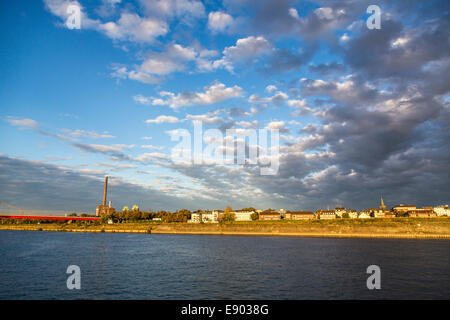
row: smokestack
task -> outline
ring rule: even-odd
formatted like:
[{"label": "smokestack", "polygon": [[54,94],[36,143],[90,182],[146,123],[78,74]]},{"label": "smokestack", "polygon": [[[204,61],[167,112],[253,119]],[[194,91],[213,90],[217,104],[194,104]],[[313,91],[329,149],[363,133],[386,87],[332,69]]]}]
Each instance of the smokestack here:
[{"label": "smokestack", "polygon": [[108,176],[105,176],[105,181],[104,190],[103,201],[102,205],[105,206],[106,204],[107,190]]}]

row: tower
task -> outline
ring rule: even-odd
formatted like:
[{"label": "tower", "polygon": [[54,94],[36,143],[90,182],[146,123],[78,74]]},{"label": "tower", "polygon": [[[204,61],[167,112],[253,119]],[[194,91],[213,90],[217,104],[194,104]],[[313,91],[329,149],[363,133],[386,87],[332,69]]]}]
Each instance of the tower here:
[{"label": "tower", "polygon": [[103,196],[103,200],[102,205],[105,206],[106,206],[107,189],[108,177],[109,176],[105,176],[104,192]]},{"label": "tower", "polygon": [[381,203],[379,207],[380,209],[384,211],[385,209],[386,211],[386,207],[383,200],[382,196],[380,197]]},{"label": "tower", "polygon": [[115,209],[111,207],[111,201],[109,201],[109,205],[106,204],[107,196],[107,192],[108,176],[105,176],[105,181],[104,188],[103,199],[102,204],[97,206],[96,211],[96,216],[99,216],[103,214],[109,214],[114,212],[116,210]]}]

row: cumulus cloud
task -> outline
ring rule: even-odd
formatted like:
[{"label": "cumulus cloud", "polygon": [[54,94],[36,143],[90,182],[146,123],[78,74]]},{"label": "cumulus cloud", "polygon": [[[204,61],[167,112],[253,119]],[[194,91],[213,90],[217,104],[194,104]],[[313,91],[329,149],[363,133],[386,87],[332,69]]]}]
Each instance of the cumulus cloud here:
[{"label": "cumulus cloud", "polygon": [[112,21],[98,24],[98,29],[111,39],[116,40],[125,40],[135,42],[154,42],[157,37],[165,35],[169,30],[168,25],[164,22],[156,19],[148,18],[144,18],[134,13],[122,12],[120,18],[115,22]]},{"label": "cumulus cloud", "polygon": [[232,98],[243,96],[243,91],[241,87],[237,86],[230,87],[226,87],[225,84],[219,82],[215,82],[209,86],[205,87],[203,92],[198,92],[186,91],[182,93],[176,94],[164,91],[159,93],[161,98],[153,98],[151,104],[154,105],[167,105],[174,109],[185,106],[213,104],[219,102]]},{"label": "cumulus cloud", "polygon": [[291,131],[285,126],[285,122],[283,121],[272,121],[267,124],[266,129],[272,130],[273,129],[278,130],[281,132],[286,133]]},{"label": "cumulus cloud", "polygon": [[[84,7],[77,1],[63,0],[44,0],[47,8],[51,13],[60,18],[64,26],[70,14],[66,9],[71,5],[79,7],[81,12],[80,20],[82,29],[93,29],[98,31],[115,41],[125,41],[151,43],[157,38],[166,34],[169,30],[168,24],[163,20],[152,17],[142,17],[135,13],[122,11],[118,20],[103,22],[98,19],[94,20],[89,18],[85,11]],[[108,3],[110,7],[118,1]],[[103,3],[101,11],[105,8]]]},{"label": "cumulus cloud", "polygon": [[172,116],[160,115],[162,116],[159,116],[154,119],[149,119],[145,121],[145,122],[149,124],[156,123],[154,124],[169,123],[178,123],[182,121],[176,117]]},{"label": "cumulus cloud", "polygon": [[288,98],[287,94],[281,91],[277,91],[273,96],[269,97],[260,97],[256,94],[252,94],[249,98],[248,101],[251,103],[271,103],[277,106],[281,106]]},{"label": "cumulus cloud", "polygon": [[221,59],[213,61],[211,66],[215,69],[220,68],[224,68],[233,73],[235,64],[243,64],[251,62],[259,58],[259,56],[272,51],[273,47],[268,40],[267,40],[262,36],[248,36],[250,37],[238,39],[235,46],[226,47],[223,51],[223,55]]},{"label": "cumulus cloud", "polygon": [[233,23],[233,18],[232,16],[228,14],[223,12],[218,11],[216,12],[210,12],[208,16],[208,28],[212,30],[213,31],[219,32],[223,32],[227,30]]}]

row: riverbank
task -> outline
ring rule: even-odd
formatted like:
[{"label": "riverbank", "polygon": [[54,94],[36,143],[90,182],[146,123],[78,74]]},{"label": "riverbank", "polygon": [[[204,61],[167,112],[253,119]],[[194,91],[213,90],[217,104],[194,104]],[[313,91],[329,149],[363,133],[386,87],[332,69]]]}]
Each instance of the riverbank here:
[{"label": "riverbank", "polygon": [[172,234],[223,235],[268,236],[320,237],[369,238],[442,239],[450,239],[450,218],[446,217],[440,218],[407,218],[358,220],[342,219],[327,221],[322,220],[306,221],[266,221],[238,222],[223,224],[199,224],[177,223],[121,223],[110,225],[83,225],[79,226],[74,224],[0,224],[0,230],[56,231],[65,232],[101,232],[124,233]]}]

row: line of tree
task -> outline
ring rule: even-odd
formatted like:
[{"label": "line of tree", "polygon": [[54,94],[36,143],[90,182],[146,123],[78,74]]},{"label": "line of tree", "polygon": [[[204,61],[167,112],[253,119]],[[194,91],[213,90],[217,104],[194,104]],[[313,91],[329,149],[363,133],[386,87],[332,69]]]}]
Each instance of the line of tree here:
[{"label": "line of tree", "polygon": [[114,222],[140,222],[147,221],[159,218],[163,222],[187,222],[187,220],[191,218],[191,212],[186,209],[182,209],[175,212],[171,212],[162,210],[155,212],[151,210],[147,211],[140,211],[138,208],[133,210],[126,210],[129,208],[125,206],[123,210],[101,215],[101,223],[107,223],[110,219]]}]

